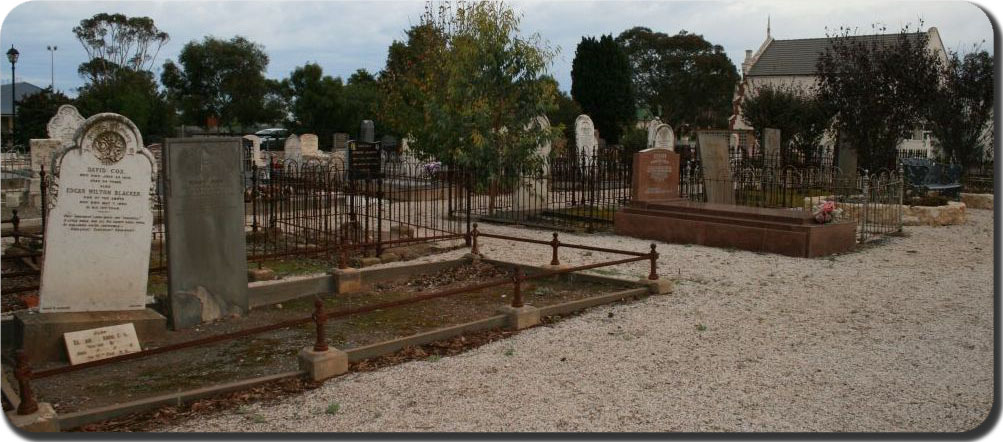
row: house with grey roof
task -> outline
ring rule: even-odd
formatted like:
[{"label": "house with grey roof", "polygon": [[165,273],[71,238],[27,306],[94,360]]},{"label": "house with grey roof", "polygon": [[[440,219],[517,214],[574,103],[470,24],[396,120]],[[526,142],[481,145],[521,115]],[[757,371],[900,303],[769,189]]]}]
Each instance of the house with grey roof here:
[{"label": "house with grey roof", "polygon": [[[770,34],[770,29],[768,24],[766,38],[757,51],[747,50],[742,66],[742,79],[736,90],[733,106],[733,113],[729,124],[731,129],[752,129],[743,119],[741,113],[741,101],[753,95],[758,88],[765,86],[791,86],[807,91],[813,89],[818,79],[816,68],[819,57],[830,47],[830,39],[826,37],[783,40],[774,39]],[[897,149],[927,156],[933,155],[929,132],[918,128],[911,138],[901,142]],[[931,27],[926,32],[929,49],[939,55],[946,64],[947,56],[937,28]],[[889,34],[852,36],[851,39],[867,42],[894,45],[901,34]],[[834,137],[830,135],[823,140],[824,148],[832,150]],[[907,37],[919,38],[919,33],[907,34]]]},{"label": "house with grey roof", "polygon": [[[0,85],[0,124],[5,141],[10,134],[13,123],[13,110],[11,98],[12,90],[12,84],[8,84]],[[18,82],[13,85],[13,93],[16,94],[15,101],[19,102],[26,97],[30,96],[42,91],[43,89],[30,83],[24,82]]]}]

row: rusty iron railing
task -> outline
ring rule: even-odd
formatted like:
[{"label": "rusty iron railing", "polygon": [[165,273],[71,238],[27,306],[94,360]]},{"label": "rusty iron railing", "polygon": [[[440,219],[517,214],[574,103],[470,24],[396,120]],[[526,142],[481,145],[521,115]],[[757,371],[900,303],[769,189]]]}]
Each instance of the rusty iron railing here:
[{"label": "rusty iron railing", "polygon": [[[326,341],[325,324],[328,320],[406,305],[432,299],[441,298],[512,284],[514,293],[512,307],[523,307],[522,284],[526,281],[562,274],[646,260],[650,260],[651,271],[647,279],[658,280],[656,269],[658,254],[653,243],[648,253],[594,247],[560,242],[555,232],[551,241],[545,241],[479,232],[477,224],[473,222],[472,231],[468,235],[459,234],[460,238],[468,236],[472,253],[477,254],[479,236],[537,244],[550,245],[553,249],[552,263],[557,262],[558,247],[563,247],[628,255],[629,258],[571,267],[556,267],[543,270],[527,276],[520,265],[514,266],[511,276],[481,283],[433,292],[398,300],[345,309],[329,313],[325,311],[323,302],[318,296],[314,302],[314,311],[310,316],[292,319],[258,327],[177,343],[94,361],[37,371],[32,371],[29,365],[28,356],[23,349],[18,351],[14,373],[22,398],[17,413],[22,415],[32,413],[38,408],[29,382],[33,379],[40,379],[124,361],[139,359],[155,355],[239,338],[313,322],[315,326],[316,339],[313,347],[313,351],[325,351],[329,348]],[[339,267],[345,268],[345,251],[340,258]]]}]

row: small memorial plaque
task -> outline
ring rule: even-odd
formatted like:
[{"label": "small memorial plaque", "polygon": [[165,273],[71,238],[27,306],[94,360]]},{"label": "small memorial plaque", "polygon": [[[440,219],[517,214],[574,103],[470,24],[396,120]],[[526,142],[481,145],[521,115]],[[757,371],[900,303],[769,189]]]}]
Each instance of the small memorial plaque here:
[{"label": "small memorial plaque", "polygon": [[136,331],[133,323],[126,323],[117,325],[65,333],[64,337],[71,365],[100,360],[131,353],[137,352],[141,350]]},{"label": "small memorial plaque", "polygon": [[381,147],[379,143],[360,142],[355,143],[353,147],[349,150],[349,174],[351,179],[373,179],[380,178],[381,170]]}]

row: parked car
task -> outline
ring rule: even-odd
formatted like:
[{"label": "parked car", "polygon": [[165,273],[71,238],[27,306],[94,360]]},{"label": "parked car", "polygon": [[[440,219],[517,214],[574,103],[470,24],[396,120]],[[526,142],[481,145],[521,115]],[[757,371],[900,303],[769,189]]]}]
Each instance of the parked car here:
[{"label": "parked car", "polygon": [[285,141],[290,135],[290,133],[287,129],[279,128],[270,128],[255,132],[255,135],[261,138],[261,149],[270,151],[275,150],[283,150]]}]

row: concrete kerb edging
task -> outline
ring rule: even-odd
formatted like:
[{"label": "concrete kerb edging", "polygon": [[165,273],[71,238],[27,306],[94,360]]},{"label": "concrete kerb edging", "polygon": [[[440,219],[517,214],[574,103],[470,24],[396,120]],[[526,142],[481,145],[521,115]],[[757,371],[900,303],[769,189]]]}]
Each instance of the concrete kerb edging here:
[{"label": "concrete kerb edging", "polygon": [[[71,429],[123,415],[147,410],[166,405],[179,405],[203,398],[247,388],[275,381],[296,377],[311,377],[306,370],[298,370],[153,397],[120,404],[80,411],[55,416],[60,428]],[[494,315],[483,319],[343,351],[350,363],[394,353],[406,347],[422,345],[451,338],[468,333],[507,327],[509,320],[508,315]],[[537,308],[541,317],[567,314],[597,306],[630,299],[642,299],[650,294],[648,287],[637,287],[593,297]],[[416,271],[439,270],[469,262],[461,258],[456,260],[380,269],[360,270],[365,273],[373,273],[371,283],[408,275]],[[325,278],[330,284],[332,275],[321,275],[286,282],[285,288],[304,287],[318,287]],[[589,281],[633,285],[640,285],[639,281],[634,281],[589,274],[574,273],[573,277]],[[494,260],[484,260],[495,265],[521,266],[525,269],[540,270],[540,267]],[[277,292],[274,287],[283,287],[282,281],[267,281],[259,284]],[[314,295],[310,293],[284,298],[285,300]],[[393,275],[375,273],[384,270],[394,270]],[[267,305],[261,302],[264,297],[259,295],[258,302],[251,305]]]}]

